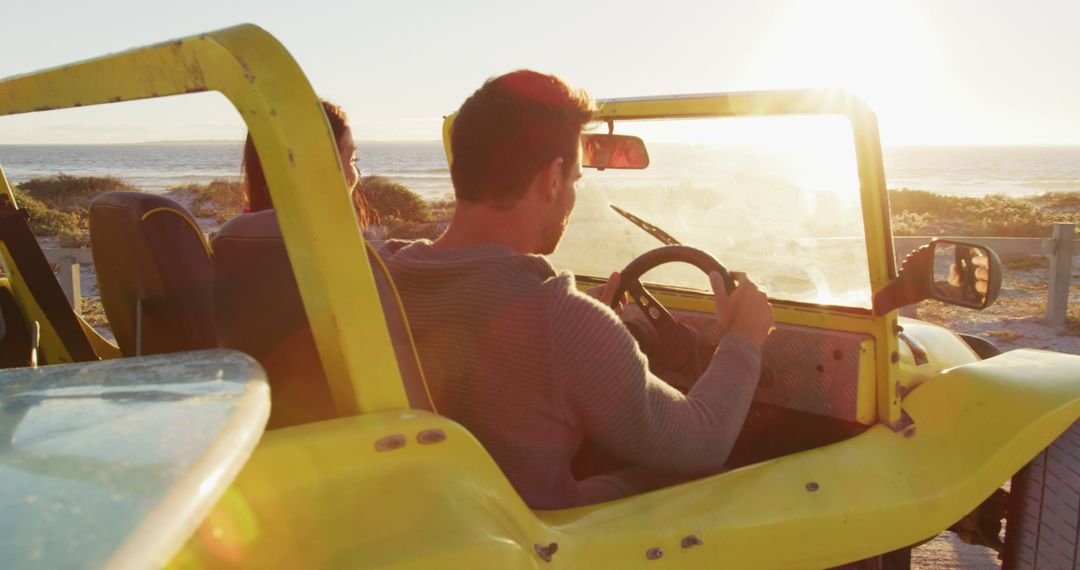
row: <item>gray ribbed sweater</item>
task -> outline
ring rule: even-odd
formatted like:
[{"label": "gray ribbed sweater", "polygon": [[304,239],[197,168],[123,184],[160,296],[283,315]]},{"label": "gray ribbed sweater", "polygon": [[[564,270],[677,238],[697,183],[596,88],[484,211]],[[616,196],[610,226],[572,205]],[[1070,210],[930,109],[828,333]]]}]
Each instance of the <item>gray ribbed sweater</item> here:
[{"label": "gray ribbed sweater", "polygon": [[646,358],[613,311],[576,290],[572,274],[556,273],[544,257],[518,254],[505,247],[490,245],[454,250],[436,249],[429,240],[411,242],[389,241],[380,250],[399,289],[431,393],[439,412],[464,425],[487,449],[526,502],[535,509],[562,508],[603,499],[594,482],[576,482],[570,474],[570,462],[585,435],[611,454],[653,471],[682,476],[701,475],[720,471],[746,414],[759,375],[760,353],[752,343],[734,334],[723,337],[709,367],[686,397],[649,373]]}]

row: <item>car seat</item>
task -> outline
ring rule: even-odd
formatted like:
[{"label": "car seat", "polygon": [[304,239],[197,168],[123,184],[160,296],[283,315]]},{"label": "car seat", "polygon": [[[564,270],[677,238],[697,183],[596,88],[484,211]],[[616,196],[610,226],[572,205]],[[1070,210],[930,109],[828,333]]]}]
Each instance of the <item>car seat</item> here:
[{"label": "car seat", "polygon": [[122,354],[128,356],[213,348],[218,345],[213,325],[213,273],[210,248],[193,217],[180,203],[160,195],[136,192],[109,192],[96,197],[90,205],[90,222],[91,248],[103,307]]},{"label": "car seat", "polygon": [[[221,346],[242,351],[256,358],[265,369],[271,386],[272,406],[268,427],[279,427],[329,419],[337,416],[324,370],[321,364],[274,210],[239,215],[225,224],[214,238],[215,304],[215,320]],[[404,316],[388,273],[368,246],[378,292],[404,382],[409,403],[412,408],[434,411],[413,346]]]}]

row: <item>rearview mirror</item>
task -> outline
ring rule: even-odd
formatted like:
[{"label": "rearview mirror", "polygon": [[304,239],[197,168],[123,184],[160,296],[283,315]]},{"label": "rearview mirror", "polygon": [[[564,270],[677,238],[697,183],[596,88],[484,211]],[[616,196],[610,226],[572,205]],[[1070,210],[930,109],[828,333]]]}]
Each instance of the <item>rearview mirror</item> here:
[{"label": "rearview mirror", "polygon": [[582,166],[602,170],[609,168],[616,169],[643,169],[649,166],[649,157],[644,142],[638,137],[626,135],[602,134],[583,134],[582,139]]},{"label": "rearview mirror", "polygon": [[997,300],[1001,285],[1001,262],[995,252],[988,247],[959,241],[934,239],[930,243],[919,248],[905,258],[897,277],[874,296],[874,311],[878,314],[883,314],[896,308],[913,304],[925,299],[932,299],[969,308],[984,309]]}]

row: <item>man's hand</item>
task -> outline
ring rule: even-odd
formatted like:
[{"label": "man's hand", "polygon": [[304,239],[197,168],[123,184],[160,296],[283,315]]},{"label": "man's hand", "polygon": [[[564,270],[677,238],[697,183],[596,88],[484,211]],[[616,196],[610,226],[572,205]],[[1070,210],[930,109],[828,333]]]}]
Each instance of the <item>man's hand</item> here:
[{"label": "man's hand", "polygon": [[729,297],[719,272],[711,272],[710,277],[716,300],[716,320],[723,333],[736,333],[751,341],[760,348],[773,328],[773,313],[766,296],[743,272],[733,272],[732,276],[738,285]]},{"label": "man's hand", "polygon": [[[588,289],[585,294],[587,294],[605,305],[610,307],[620,284],[620,273],[616,271],[611,274],[606,284]],[[614,310],[617,314],[621,314],[622,310],[626,303],[626,297],[624,293],[623,298],[619,300],[618,308]]]},{"label": "man's hand", "polygon": [[970,257],[966,257],[959,263],[951,263],[947,280],[948,284],[959,289],[961,297],[966,301],[984,302],[989,289],[989,258],[979,250],[974,250]]},{"label": "man's hand", "polygon": [[[628,303],[628,294],[624,293],[617,305],[613,310],[627,326],[631,333],[641,346],[650,346],[656,341],[657,333],[651,322],[641,309],[635,304]],[[613,272],[605,285],[591,288],[585,292],[605,305],[610,307],[620,284],[621,276],[619,272]]]}]

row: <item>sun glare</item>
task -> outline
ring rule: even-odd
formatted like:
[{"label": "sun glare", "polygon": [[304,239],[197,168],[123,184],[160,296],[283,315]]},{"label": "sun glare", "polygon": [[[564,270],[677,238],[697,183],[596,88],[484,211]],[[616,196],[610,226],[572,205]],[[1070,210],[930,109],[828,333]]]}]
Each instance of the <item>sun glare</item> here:
[{"label": "sun glare", "polygon": [[874,0],[832,0],[822,2],[796,3],[779,12],[772,28],[760,37],[756,45],[757,54],[766,67],[767,76],[754,78],[789,86],[837,87],[852,91],[867,101],[877,114],[882,125],[882,136],[887,145],[890,138],[907,139],[911,129],[918,129],[917,138],[924,140],[940,138],[940,132],[927,132],[926,124],[941,124],[925,118],[933,107],[930,97],[919,86],[933,82],[944,70],[932,32],[912,6],[903,3]]}]

